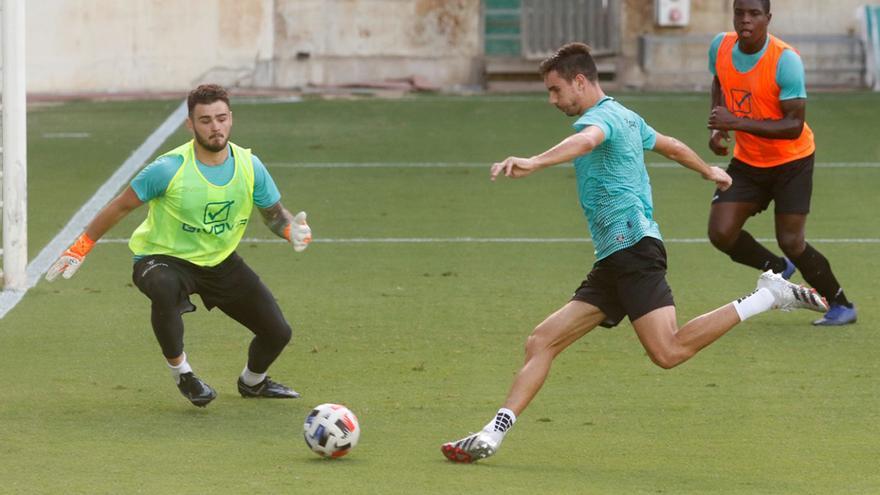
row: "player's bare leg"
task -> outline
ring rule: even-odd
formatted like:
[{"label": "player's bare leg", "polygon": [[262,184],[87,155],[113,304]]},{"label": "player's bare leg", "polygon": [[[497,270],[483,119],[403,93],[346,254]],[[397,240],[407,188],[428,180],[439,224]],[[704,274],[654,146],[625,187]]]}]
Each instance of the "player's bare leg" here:
[{"label": "player's bare leg", "polygon": [[570,301],[539,324],[528,338],[525,347],[525,361],[514,379],[504,405],[518,415],[528,406],[540,389],[549,374],[553,360],[567,347],[588,333],[606,318],[599,308],[582,301]]},{"label": "player's bare leg", "polygon": [[[664,368],[671,368],[682,363],[718,339],[739,323],[750,317],[772,309],[789,310],[801,308],[823,311],[827,309],[827,303],[812,289],[791,283],[778,274],[768,271],[761,275],[755,291],[731,303],[697,317],[678,329],[674,306],[666,306],[652,311],[634,321],[633,325],[640,340],[653,362]],[[541,323],[527,340],[525,363],[516,376],[504,404],[493,419],[480,431],[456,441],[443,444],[440,451],[452,462],[471,463],[494,455],[519,414],[527,407],[542,386],[548,375],[553,361],[564,349],[587,333],[604,320],[605,316],[597,307],[578,301],[571,301]]]},{"label": "player's bare leg", "polygon": [[571,301],[538,325],[527,340],[525,348],[526,352],[525,362],[515,378],[503,407],[498,412],[495,417],[480,431],[459,440],[442,444],[441,451],[452,462],[471,463],[491,456],[496,453],[505,435],[515,421],[516,417],[525,409],[539,391],[548,376],[553,360],[568,346],[582,337],[605,319],[605,315],[596,307],[582,301]]},{"label": "player's bare leg", "polygon": [[634,328],[650,359],[661,368],[668,369],[682,363],[719,338],[741,321],[732,303],[692,319],[679,329],[676,322],[676,311],[674,306],[668,306],[654,310],[632,322]]},{"label": "player's bare leg", "polygon": [[768,271],[761,274],[755,291],[747,296],[693,319],[680,328],[677,328],[675,306],[669,306],[656,309],[634,321],[633,325],[640,340],[654,363],[663,368],[672,368],[684,362],[701,350],[718,339],[739,323],[749,317],[771,309],[778,309],[785,311],[802,308],[822,312],[827,310],[827,303],[813,289],[795,284],[786,280],[779,274]]}]

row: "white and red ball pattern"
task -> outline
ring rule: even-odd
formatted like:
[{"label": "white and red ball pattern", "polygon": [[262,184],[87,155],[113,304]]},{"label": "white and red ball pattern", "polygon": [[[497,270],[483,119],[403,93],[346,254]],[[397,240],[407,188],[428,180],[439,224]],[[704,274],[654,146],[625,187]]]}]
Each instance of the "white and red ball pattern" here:
[{"label": "white and red ball pattern", "polygon": [[357,444],[360,434],[360,427],[356,416],[344,405],[327,403],[316,406],[306,417],[304,425],[304,439],[310,449],[321,456],[336,458],[344,456]]}]

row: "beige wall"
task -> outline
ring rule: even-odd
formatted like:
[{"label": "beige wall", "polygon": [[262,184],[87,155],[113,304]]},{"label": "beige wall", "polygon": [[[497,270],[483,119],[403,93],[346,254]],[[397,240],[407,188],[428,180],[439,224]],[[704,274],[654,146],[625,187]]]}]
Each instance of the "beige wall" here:
[{"label": "beige wall", "polygon": [[272,0],[28,0],[27,5],[27,75],[29,92],[108,92],[181,90],[196,82],[211,78],[228,84],[252,74],[257,60],[271,56]]},{"label": "beige wall", "polygon": [[387,78],[419,76],[442,86],[479,82],[478,63],[481,52],[479,28],[480,24],[480,0],[300,0],[279,2],[276,15],[275,70],[274,81],[277,86],[298,86],[306,84],[339,84],[377,81]]},{"label": "beige wall", "polygon": [[[872,3],[871,0],[771,0],[772,17],[770,31],[777,34],[801,33],[808,34],[844,34],[856,28],[855,12],[858,7],[867,3]],[[674,35],[679,34],[714,33],[732,30],[733,14],[732,10],[733,0],[691,0],[691,17],[689,26],[682,28],[662,28],[653,26],[653,2],[649,0],[622,0],[623,17],[625,21],[624,30],[628,35],[636,35],[648,32]]]},{"label": "beige wall", "polygon": [[[482,76],[481,0],[27,0],[27,82],[31,92],[105,92],[182,91],[199,82],[210,80],[229,85],[288,88],[309,85],[333,85],[417,76],[442,87],[480,83]],[[646,75],[638,65],[638,36],[647,33],[674,36],[685,34],[712,34],[731,28],[731,0],[692,0],[691,26],[681,29],[654,27],[652,0],[622,0],[622,55],[618,62],[619,80],[631,86],[645,86]],[[774,17],[771,27],[773,33],[845,33],[855,28],[854,9],[867,0],[773,0]],[[672,55],[670,64],[705,65],[705,48],[701,45],[692,53]]]},{"label": "beige wall", "polygon": [[[713,35],[723,31],[733,31],[733,0],[691,0],[691,17],[689,26],[681,28],[661,28],[654,25],[653,1],[647,0],[622,0],[622,29],[626,34],[622,39],[622,56],[619,61],[620,79],[625,86],[636,87],[672,87],[702,89],[710,82],[710,76],[706,68],[708,63],[708,43],[698,39],[705,34],[707,41]],[[791,34],[849,34],[857,31],[856,10],[869,0],[772,0],[770,32],[783,38]],[[658,69],[655,74],[649,74],[639,66],[639,37],[644,34],[675,37],[686,35],[698,40],[680,45],[671,44],[652,54]],[[810,46],[800,47],[806,63],[816,63]],[[852,74],[844,74],[839,81],[844,83],[857,78]],[[808,84],[814,78],[814,74],[808,74]]]},{"label": "beige wall", "polygon": [[335,84],[417,76],[442,86],[479,82],[479,0],[27,0],[27,59],[29,92],[109,92],[180,91],[207,80],[233,85],[272,87]]}]

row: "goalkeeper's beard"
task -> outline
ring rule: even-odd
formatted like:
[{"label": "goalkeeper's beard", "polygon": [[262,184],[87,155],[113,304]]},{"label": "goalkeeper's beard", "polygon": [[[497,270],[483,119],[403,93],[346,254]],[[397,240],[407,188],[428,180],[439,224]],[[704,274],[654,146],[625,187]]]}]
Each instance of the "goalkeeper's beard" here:
[{"label": "goalkeeper's beard", "polygon": [[220,144],[216,144],[212,141],[210,137],[206,139],[199,134],[198,133],[194,133],[195,138],[199,145],[206,150],[214,153],[219,152],[226,148],[229,139],[225,136],[222,138]]}]

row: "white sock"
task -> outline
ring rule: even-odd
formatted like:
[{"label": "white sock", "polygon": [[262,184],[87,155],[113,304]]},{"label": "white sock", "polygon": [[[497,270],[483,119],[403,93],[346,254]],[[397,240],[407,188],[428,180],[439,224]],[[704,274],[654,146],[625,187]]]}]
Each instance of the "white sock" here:
[{"label": "white sock", "polygon": [[739,316],[741,321],[745,321],[748,318],[772,309],[774,302],[773,294],[766,288],[760,288],[752,293],[732,302],[736,311]]},{"label": "white sock", "polygon": [[176,366],[172,365],[166,361],[171,372],[173,378],[178,385],[180,381],[180,375],[183,374],[192,372],[192,369],[188,363],[185,351],[182,355],[182,360],[180,364]]},{"label": "white sock", "polygon": [[265,373],[255,373],[249,370],[249,369],[246,365],[240,376],[242,381],[248,386],[252,386],[256,385],[260,383],[266,378],[267,374]]},{"label": "white sock", "polygon": [[516,420],[516,415],[510,409],[504,408],[500,408],[493,419],[483,429],[496,443],[500,443],[506,434],[514,424]]}]

